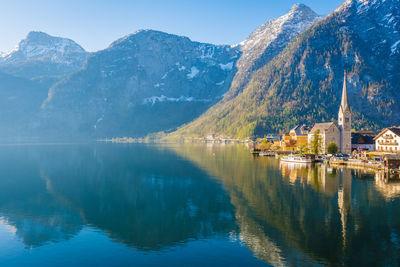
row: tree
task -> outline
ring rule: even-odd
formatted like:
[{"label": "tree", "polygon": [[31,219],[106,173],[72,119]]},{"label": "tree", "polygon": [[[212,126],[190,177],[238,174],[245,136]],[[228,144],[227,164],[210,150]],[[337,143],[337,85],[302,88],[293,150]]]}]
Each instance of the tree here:
[{"label": "tree", "polygon": [[298,148],[299,155],[300,154],[305,154],[307,152],[307,148],[306,145],[300,145]]},{"label": "tree", "polygon": [[318,154],[322,153],[322,138],[320,134],[320,130],[319,129],[315,131],[312,137],[312,139],[309,145],[310,145],[310,152],[314,154]]},{"label": "tree", "polygon": [[257,148],[264,151],[268,151],[272,149],[271,148],[272,145],[270,141],[269,143],[264,135],[264,138],[262,142],[257,146]]},{"label": "tree", "polygon": [[327,147],[327,150],[329,154],[336,154],[338,151],[338,147],[336,143],[334,142],[330,142]]}]

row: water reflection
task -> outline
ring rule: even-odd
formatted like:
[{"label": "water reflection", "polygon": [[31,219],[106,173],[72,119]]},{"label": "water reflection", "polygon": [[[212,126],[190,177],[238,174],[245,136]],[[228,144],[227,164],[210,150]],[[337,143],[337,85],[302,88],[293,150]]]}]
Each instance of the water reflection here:
[{"label": "water reflection", "polygon": [[71,147],[57,147],[6,149],[0,154],[2,178],[0,180],[0,215],[6,223],[16,229],[16,233],[27,247],[41,246],[47,243],[63,241],[77,234],[84,225],[92,226],[102,231],[115,240],[142,250],[156,250],[193,240],[218,235],[227,235],[235,229],[233,209],[227,196],[220,185],[207,178],[206,174],[188,162],[179,158],[167,150],[141,146],[133,148],[123,147],[98,146],[94,148],[85,146]]},{"label": "water reflection", "polygon": [[61,146],[37,147],[3,147],[0,151],[0,224],[5,225],[29,248],[63,242],[77,236],[85,227],[89,226],[125,246],[147,252],[156,251],[163,253],[169,249],[201,239],[205,240],[219,237],[226,242],[242,242],[258,259],[275,266],[334,265],[359,266],[399,265],[400,203],[400,188],[398,180],[391,180],[382,173],[372,173],[361,170],[337,169],[322,165],[310,166],[281,164],[275,159],[251,157],[246,147],[230,145],[186,145],[157,146],[131,145]]},{"label": "water reflection", "polygon": [[257,257],[273,265],[310,265],[319,264],[328,265],[361,266],[400,265],[398,237],[400,232],[400,203],[398,198],[393,195],[393,183],[377,185],[374,174],[346,169],[333,169],[323,165],[311,166],[281,165],[274,159],[249,157],[248,150],[233,146],[227,147],[214,146],[210,147],[186,145],[174,148],[178,154],[189,159],[218,179],[225,187],[236,210],[236,218],[243,240]]},{"label": "water reflection", "polygon": [[375,172],[375,186],[378,192],[387,200],[394,200],[400,197],[400,179],[395,179],[391,178],[388,174],[383,171],[379,171]]}]

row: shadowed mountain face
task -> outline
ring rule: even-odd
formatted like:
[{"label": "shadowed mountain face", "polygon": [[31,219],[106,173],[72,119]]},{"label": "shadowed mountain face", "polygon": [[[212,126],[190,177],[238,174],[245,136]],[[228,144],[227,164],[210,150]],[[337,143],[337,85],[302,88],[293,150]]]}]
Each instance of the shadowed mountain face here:
[{"label": "shadowed mountain face", "polygon": [[0,220],[7,223],[21,239],[28,248],[64,241],[77,235],[83,227],[90,226],[103,232],[113,240],[141,250],[161,250],[195,240],[227,235],[236,229],[232,207],[227,196],[219,184],[207,178],[206,174],[187,161],[183,160],[167,150],[141,146],[132,147],[88,146],[53,146],[49,147],[3,147],[0,157],[3,163],[0,169],[3,177],[0,181]]},{"label": "shadowed mountain face", "polygon": [[254,73],[245,89],[235,97],[214,107],[196,121],[181,129],[177,134],[192,135],[205,135],[209,133],[218,133],[233,137],[262,136],[265,132],[287,130],[295,125],[336,119],[340,98],[344,70],[348,71],[349,102],[354,116],[354,129],[368,126],[375,128],[399,124],[400,78],[398,70],[400,62],[400,4],[398,0],[388,0],[386,1],[347,1],[334,12],[291,41],[284,51],[267,64]]},{"label": "shadowed mountain face", "polygon": [[0,72],[0,139],[4,142],[10,141],[13,142],[18,142],[20,136],[34,136],[34,133],[28,131],[28,126],[33,115],[40,111],[40,106],[43,100],[47,95],[48,87],[40,82],[14,76]]},{"label": "shadowed mountain face", "polygon": [[221,99],[229,87],[235,71],[235,63],[240,54],[238,49],[227,46],[219,46],[194,42],[187,38],[149,30],[142,30],[118,40],[105,50],[93,54],[88,60],[83,69],[64,80],[52,88],[37,120],[37,128],[44,134],[64,134],[56,131],[63,126],[69,134],[93,137],[118,136],[126,135],[133,136],[144,136],[149,133],[172,129],[194,119],[215,103]]}]

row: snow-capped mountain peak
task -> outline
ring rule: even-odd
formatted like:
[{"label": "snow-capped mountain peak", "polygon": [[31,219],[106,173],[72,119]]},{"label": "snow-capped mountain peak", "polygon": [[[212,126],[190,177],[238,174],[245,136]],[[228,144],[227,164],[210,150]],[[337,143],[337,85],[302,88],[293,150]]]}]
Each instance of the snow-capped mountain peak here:
[{"label": "snow-capped mountain peak", "polygon": [[268,21],[256,29],[246,40],[235,46],[241,46],[242,56],[237,62],[238,72],[232,84],[232,89],[227,95],[228,98],[234,96],[243,89],[253,71],[266,64],[275,56],[280,53],[293,38],[310,27],[316,22],[321,19],[321,17],[304,4],[295,4],[288,13],[276,19]]},{"label": "snow-capped mountain peak", "polygon": [[51,36],[45,33],[32,31],[28,34],[26,38],[19,42],[17,46],[9,52],[2,55],[3,61],[9,63],[25,62],[29,60],[46,61],[55,63],[72,64],[74,60],[72,59],[77,56],[87,56],[87,52],[80,46],[72,40],[65,38]]},{"label": "snow-capped mountain peak", "polygon": [[291,36],[296,35],[300,33],[322,18],[304,4],[294,4],[290,12],[276,19],[271,20],[262,25],[258,28],[250,35],[248,39],[241,43],[244,49],[245,50],[249,50],[254,48],[258,43],[262,43],[266,46],[278,37],[279,34],[286,30],[289,31]]}]

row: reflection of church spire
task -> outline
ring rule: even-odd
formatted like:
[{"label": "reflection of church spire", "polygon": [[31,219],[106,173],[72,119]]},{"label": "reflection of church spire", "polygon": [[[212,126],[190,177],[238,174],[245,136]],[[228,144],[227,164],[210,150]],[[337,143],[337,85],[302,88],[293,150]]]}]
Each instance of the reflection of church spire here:
[{"label": "reflection of church spire", "polygon": [[342,227],[343,249],[346,248],[347,242],[347,229],[348,215],[350,211],[351,205],[351,189],[352,179],[351,170],[347,169],[342,169],[341,181],[341,185],[339,190],[338,193],[338,202],[339,212],[341,216]]}]

